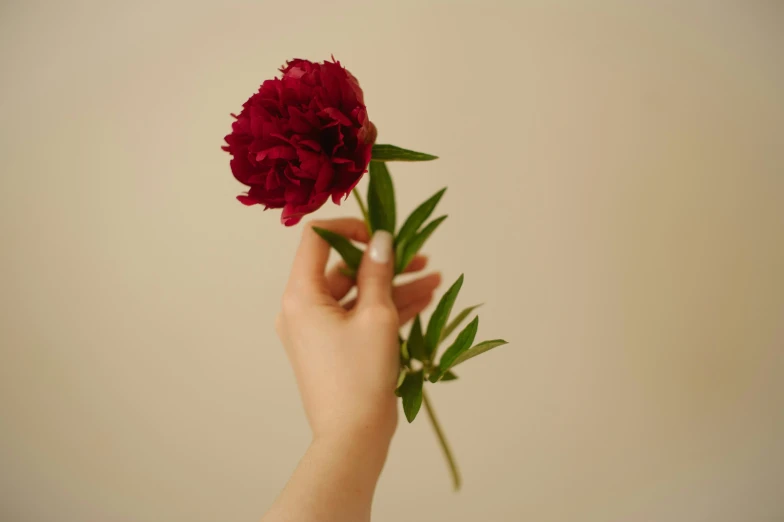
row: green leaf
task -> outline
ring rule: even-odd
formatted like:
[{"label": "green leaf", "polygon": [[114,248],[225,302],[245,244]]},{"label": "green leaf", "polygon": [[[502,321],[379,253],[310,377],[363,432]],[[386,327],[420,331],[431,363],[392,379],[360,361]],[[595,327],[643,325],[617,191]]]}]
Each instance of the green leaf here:
[{"label": "green leaf", "polygon": [[458,376],[452,372],[448,371],[443,374],[443,375],[440,380],[442,382],[450,381],[458,379]]},{"label": "green leaf", "polygon": [[507,341],[500,339],[485,341],[475,345],[456,358],[452,365],[452,367],[456,366],[467,360],[486,352],[496,347],[508,344]]},{"label": "green leaf", "polygon": [[438,192],[415,209],[408,217],[398,233],[396,240],[398,244],[403,244],[413,237],[431,214],[440,200],[447,188],[443,188]]},{"label": "green leaf", "polygon": [[424,375],[422,370],[407,374],[400,388],[400,394],[402,398],[402,402],[405,415],[409,423],[413,421],[417,415],[422,403],[423,394],[422,391],[424,379]]},{"label": "green leaf", "polygon": [[430,375],[429,380],[434,383],[438,381],[447,371],[451,369],[458,357],[471,347],[478,329],[479,317],[477,316],[459,333],[455,341],[444,353],[439,362],[437,371]]},{"label": "green leaf", "polygon": [[400,161],[427,161],[437,159],[437,156],[405,149],[393,145],[381,144],[374,144],[372,150],[371,162]]},{"label": "green leaf", "polygon": [[425,351],[427,356],[430,360],[434,360],[436,350],[442,331],[463,283],[464,277],[462,273],[457,280],[447,291],[440,300],[435,310],[429,320],[427,330],[425,337]]},{"label": "green leaf", "polygon": [[405,368],[401,367],[400,369],[395,391],[395,395],[399,397],[401,396],[400,388],[407,374],[407,370]]},{"label": "green leaf", "polygon": [[418,313],[411,328],[407,342],[407,345],[410,356],[415,359],[423,362],[427,359],[424,346],[424,340],[421,323],[421,318]]},{"label": "green leaf", "polygon": [[401,249],[396,254],[396,273],[400,273],[404,271],[407,266],[416,255],[430,236],[436,229],[448,216],[445,215],[433,220],[411,239],[401,245]]},{"label": "green leaf", "polygon": [[362,258],[363,252],[352,243],[348,238],[329,230],[313,226],[313,230],[327,242],[333,248],[338,252],[345,262],[349,269],[356,271],[360,264]]},{"label": "green leaf", "polygon": [[368,189],[368,211],[372,232],[379,230],[385,230],[394,235],[396,224],[396,214],[394,188],[388,169],[384,163],[376,162],[370,163],[369,172],[370,179]]},{"label": "green leaf", "polygon": [[403,362],[407,363],[410,359],[410,354],[408,349],[408,345],[407,341],[405,341],[400,344],[400,351]]},{"label": "green leaf", "polygon": [[450,321],[444,329],[441,336],[441,341],[448,337],[468,316],[472,311],[473,311],[484,304],[482,303],[466,308],[459,313],[455,318]]}]

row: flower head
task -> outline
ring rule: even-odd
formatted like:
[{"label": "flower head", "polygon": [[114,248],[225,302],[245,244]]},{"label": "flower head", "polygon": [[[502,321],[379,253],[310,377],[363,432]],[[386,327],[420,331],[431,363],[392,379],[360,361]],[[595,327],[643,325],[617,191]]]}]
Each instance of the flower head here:
[{"label": "flower head", "polygon": [[257,92],[247,100],[232,126],[232,132],[225,137],[226,145],[222,148],[232,155],[230,165],[235,178],[249,188],[247,194],[238,196],[238,200],[247,205],[261,204],[266,208],[282,208],[281,222],[288,226],[298,223],[303,216],[317,210],[330,198],[337,204],[350,193],[367,170],[377,131],[368,118],[362,91],[356,78],[337,61],[317,63],[295,58],[281,68],[282,77],[264,81]]}]

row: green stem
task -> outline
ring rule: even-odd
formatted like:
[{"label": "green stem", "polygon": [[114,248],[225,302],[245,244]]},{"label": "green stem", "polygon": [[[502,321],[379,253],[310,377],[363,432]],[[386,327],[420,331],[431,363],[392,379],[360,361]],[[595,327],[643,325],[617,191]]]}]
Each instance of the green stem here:
[{"label": "green stem", "polygon": [[360,208],[363,218],[368,230],[368,232],[372,234],[372,232],[367,209],[362,199],[360,194],[355,187],[352,192]]},{"label": "green stem", "polygon": [[423,392],[423,402],[429,418],[432,424],[450,469],[452,477],[454,490],[456,491],[460,489],[461,485],[461,477],[456,462],[433,409],[428,396],[424,389]]}]

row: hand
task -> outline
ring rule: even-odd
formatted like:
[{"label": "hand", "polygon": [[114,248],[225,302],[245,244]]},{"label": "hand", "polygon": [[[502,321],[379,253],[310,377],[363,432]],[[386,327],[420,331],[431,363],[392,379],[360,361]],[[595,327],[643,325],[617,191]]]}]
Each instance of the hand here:
[{"label": "hand", "polygon": [[[342,274],[338,265],[325,273],[330,247],[310,227],[305,227],[283,298],[282,309],[276,321],[276,329],[285,347],[296,377],[314,439],[284,490],[264,517],[264,522],[277,522],[288,520],[331,522],[369,521],[372,498],[397,421],[396,399],[393,392],[399,369],[398,329],[428,305],[441,278],[436,274],[393,288],[394,257],[391,234],[378,231],[368,246],[357,275],[358,298],[343,305],[339,304],[355,284]],[[365,223],[354,218],[312,223],[360,242],[369,241]],[[410,272],[422,270],[427,261],[422,257],[412,260]]]},{"label": "hand", "polygon": [[[312,230],[313,225],[328,229],[359,242],[368,242],[366,225],[358,219],[339,219],[312,223],[305,227],[282,302],[282,309],[276,321],[276,329],[285,347],[296,377],[306,412],[315,440],[374,440],[386,448],[396,427],[397,409],[394,391],[399,369],[398,328],[428,306],[441,279],[438,273],[393,288],[394,260],[391,234],[377,231],[367,250],[357,276],[358,297],[349,303],[339,304],[355,283],[340,272],[340,264],[325,273],[329,252],[329,245]],[[408,271],[420,271],[426,266],[426,258],[418,257],[413,260]]]}]

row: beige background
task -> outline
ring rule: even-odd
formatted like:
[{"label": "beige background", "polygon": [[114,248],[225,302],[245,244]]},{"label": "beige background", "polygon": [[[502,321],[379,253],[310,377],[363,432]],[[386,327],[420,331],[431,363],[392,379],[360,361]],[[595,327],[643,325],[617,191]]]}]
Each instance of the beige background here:
[{"label": "beige background", "polygon": [[[448,280],[467,273],[460,305],[483,301],[481,337],[505,337],[513,343],[466,365],[458,382],[436,386],[432,393],[465,475],[464,492],[454,495],[428,423],[401,424],[377,493],[374,520],[697,521],[784,521],[784,5],[780,2],[370,2],[307,2],[2,2],[0,9],[0,240],[2,245],[0,281],[0,518],[4,521],[253,521],[261,517],[309,442],[293,379],[271,325],[298,234],[279,225],[277,213],[241,207],[221,144],[233,111],[288,57],[326,58],[333,52],[361,81],[381,140],[441,155],[431,164],[393,166],[402,212],[445,184],[451,188],[441,206],[452,216],[426,249]],[[326,207],[320,216],[358,213],[351,200],[344,208]]]}]

